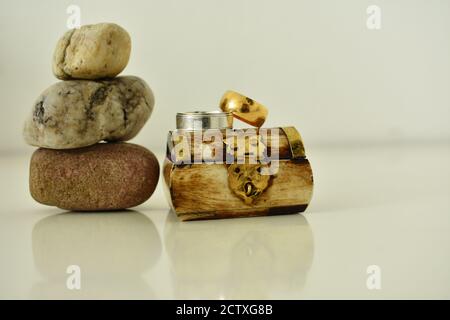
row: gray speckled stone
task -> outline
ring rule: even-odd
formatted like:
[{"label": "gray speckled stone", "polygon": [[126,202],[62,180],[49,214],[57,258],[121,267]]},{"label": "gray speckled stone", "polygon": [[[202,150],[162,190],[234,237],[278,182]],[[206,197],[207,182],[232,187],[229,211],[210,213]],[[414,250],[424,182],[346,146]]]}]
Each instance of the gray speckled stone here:
[{"label": "gray speckled stone", "polygon": [[104,81],[77,80],[65,81],[54,84],[44,91],[35,103],[33,109],[25,123],[23,134],[26,142],[30,145],[54,149],[67,149],[88,146],[103,140],[108,141],[125,141],[135,137],[150,116],[154,105],[154,97],[152,91],[142,79],[132,76],[126,76]]}]

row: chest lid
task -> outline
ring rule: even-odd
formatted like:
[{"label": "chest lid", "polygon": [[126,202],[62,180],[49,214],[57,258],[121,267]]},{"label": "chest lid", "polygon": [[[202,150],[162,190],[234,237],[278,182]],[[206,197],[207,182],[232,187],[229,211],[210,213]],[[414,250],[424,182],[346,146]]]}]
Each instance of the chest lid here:
[{"label": "chest lid", "polygon": [[306,158],[303,142],[300,133],[292,126],[290,127],[262,128],[228,129],[192,130],[177,130],[169,132],[167,143],[167,156],[172,162],[182,164],[213,163],[245,163],[251,160],[255,161],[293,159],[302,159]]}]

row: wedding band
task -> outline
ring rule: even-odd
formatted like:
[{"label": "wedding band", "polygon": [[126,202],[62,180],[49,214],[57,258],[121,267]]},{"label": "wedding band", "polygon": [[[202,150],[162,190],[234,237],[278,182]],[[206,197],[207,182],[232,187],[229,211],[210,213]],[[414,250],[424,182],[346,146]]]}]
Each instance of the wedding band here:
[{"label": "wedding band", "polygon": [[222,111],[227,112],[231,112],[234,117],[251,125],[257,127],[261,127],[267,118],[268,112],[267,108],[258,102],[239,93],[232,91],[227,91],[222,97],[220,103],[220,107]]},{"label": "wedding band", "polygon": [[231,112],[209,111],[210,112],[200,111],[195,111],[193,112],[187,112],[177,113],[176,118],[176,128],[183,130],[192,130],[215,129],[225,129],[233,127],[233,116]]}]

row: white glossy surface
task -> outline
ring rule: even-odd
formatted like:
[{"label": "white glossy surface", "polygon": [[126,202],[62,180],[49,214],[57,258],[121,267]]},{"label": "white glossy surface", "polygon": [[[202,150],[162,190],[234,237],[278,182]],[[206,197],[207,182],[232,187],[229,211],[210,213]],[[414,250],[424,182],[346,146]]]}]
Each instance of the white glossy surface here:
[{"label": "white glossy surface", "polygon": [[[415,146],[331,147],[309,148],[308,153],[314,170],[316,186],[313,201],[306,214],[269,217],[191,222],[180,222],[169,210],[160,185],[151,200],[129,212],[80,214],[66,213],[59,209],[43,206],[33,201],[28,192],[28,163],[32,150],[26,155],[2,155],[0,162],[2,199],[0,217],[0,298],[140,298],[151,299],[196,298],[226,299],[231,298],[285,298],[289,299],[332,298],[450,298],[450,150],[449,143]],[[82,271],[82,288],[78,292],[66,289],[66,267],[71,264],[79,264]],[[368,290],[366,286],[366,267],[375,264],[382,270],[382,290]]]}]

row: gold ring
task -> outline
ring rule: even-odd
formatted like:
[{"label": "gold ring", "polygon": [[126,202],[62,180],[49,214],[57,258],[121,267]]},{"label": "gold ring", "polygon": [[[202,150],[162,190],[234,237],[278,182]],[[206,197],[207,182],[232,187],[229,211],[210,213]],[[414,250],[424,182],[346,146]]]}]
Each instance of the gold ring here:
[{"label": "gold ring", "polygon": [[257,127],[261,127],[267,118],[268,112],[267,108],[258,102],[239,93],[232,91],[227,91],[222,97],[220,103],[220,107],[222,111],[227,112],[231,112],[234,117],[251,125]]}]

